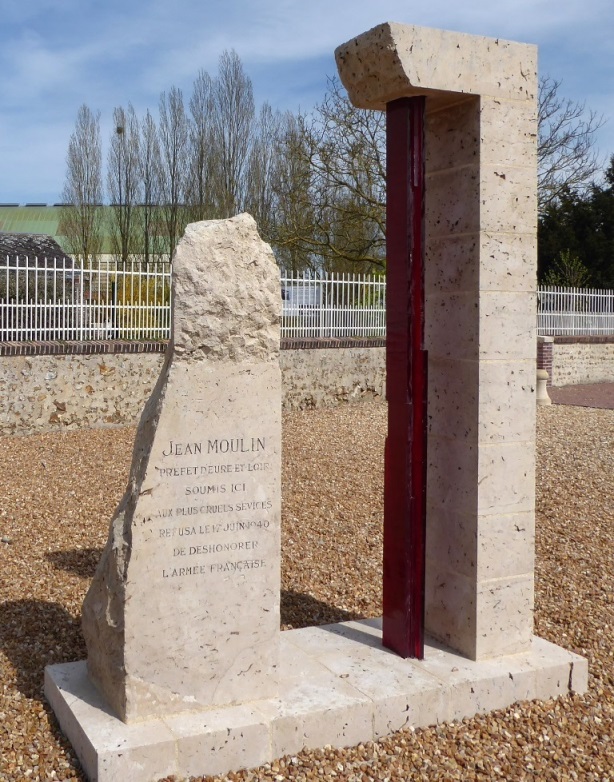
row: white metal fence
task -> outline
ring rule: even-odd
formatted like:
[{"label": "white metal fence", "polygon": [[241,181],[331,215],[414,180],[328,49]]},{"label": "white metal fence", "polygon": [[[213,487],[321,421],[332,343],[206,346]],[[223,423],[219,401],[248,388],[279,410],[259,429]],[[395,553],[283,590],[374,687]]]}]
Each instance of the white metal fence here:
[{"label": "white metal fence", "polygon": [[[0,341],[81,340],[110,339],[167,339],[170,335],[171,263],[163,262],[144,266],[135,262],[120,267],[104,264],[83,270],[75,267],[70,259],[6,259],[0,265]],[[365,275],[329,275],[318,277],[303,275],[281,275],[281,285],[283,305],[282,337],[380,337],[385,335],[385,279]]]},{"label": "white metal fence", "polygon": [[282,337],[385,337],[385,278],[354,274],[330,274],[320,277],[310,277],[306,275],[281,276],[281,285],[283,305]]},{"label": "white metal fence", "polygon": [[[85,269],[77,268],[70,259],[13,259],[0,259],[0,341],[83,340],[110,339],[166,339],[170,336],[171,264],[165,261],[144,266],[136,262],[116,268],[107,264]],[[350,274],[317,276],[282,274],[281,285],[283,304],[282,337],[384,337],[386,285],[384,277]],[[604,291],[541,286],[538,293],[538,335],[591,335],[614,334],[614,291]]]},{"label": "white metal fence", "polygon": [[538,334],[542,336],[569,335],[573,336],[588,335],[603,335],[614,334],[614,291],[570,288],[554,286],[541,286],[538,291]]},{"label": "white metal fence", "polygon": [[129,340],[144,339],[167,339],[170,332],[171,267],[168,262],[149,264],[146,268],[137,262],[117,268],[105,264],[86,269],[77,268],[69,258],[42,259],[6,258],[0,266],[0,341],[78,340],[82,341],[113,338]]}]

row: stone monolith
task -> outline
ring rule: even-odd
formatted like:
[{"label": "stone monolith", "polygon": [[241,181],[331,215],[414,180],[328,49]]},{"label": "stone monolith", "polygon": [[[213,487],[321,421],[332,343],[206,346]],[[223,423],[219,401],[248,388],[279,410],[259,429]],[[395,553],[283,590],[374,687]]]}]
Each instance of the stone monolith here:
[{"label": "stone monolith", "polygon": [[260,240],[253,218],[244,214],[231,219],[190,224],[175,253],[173,271],[173,331],[163,371],[143,414],[137,432],[128,487],[112,521],[108,541],[83,607],[83,628],[88,650],[88,674],[118,716],[127,723],[159,715],[271,697],[276,694],[279,634],[280,485],[281,396],[279,362],[279,324],[281,304],[278,269],[269,246]]}]

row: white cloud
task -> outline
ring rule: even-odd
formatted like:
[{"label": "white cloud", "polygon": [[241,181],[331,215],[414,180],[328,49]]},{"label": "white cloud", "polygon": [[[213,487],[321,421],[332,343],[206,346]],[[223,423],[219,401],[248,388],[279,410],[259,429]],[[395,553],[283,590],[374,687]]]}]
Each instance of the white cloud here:
[{"label": "white cloud", "polygon": [[[21,182],[50,181],[51,171],[62,170],[55,187],[43,186],[53,200],[61,187],[65,148],[78,106],[84,101],[108,118],[114,106],[132,101],[136,107],[155,109],[159,93],[175,83],[187,92],[200,67],[214,73],[222,50],[234,48],[242,58],[248,73],[257,72],[259,97],[291,96],[295,107],[308,108],[326,74],[334,75],[333,49],[342,42],[382,21],[390,20],[539,43],[541,71],[563,78],[563,93],[605,113],[612,111],[614,40],[611,34],[614,11],[611,0],[470,0],[433,0],[409,5],[407,0],[264,0],[255,3],[244,0],[149,0],[105,0],[105,4],[76,0],[3,0],[0,33],[0,89],[4,124],[0,162],[0,198],[11,199],[10,187],[16,187],[16,160],[22,168]],[[614,119],[600,135],[600,143],[614,152]],[[46,134],[39,130],[40,117],[45,117]],[[27,200],[44,200],[33,191]],[[59,165],[49,163],[52,157],[60,159]],[[24,173],[28,165],[34,174]]]}]

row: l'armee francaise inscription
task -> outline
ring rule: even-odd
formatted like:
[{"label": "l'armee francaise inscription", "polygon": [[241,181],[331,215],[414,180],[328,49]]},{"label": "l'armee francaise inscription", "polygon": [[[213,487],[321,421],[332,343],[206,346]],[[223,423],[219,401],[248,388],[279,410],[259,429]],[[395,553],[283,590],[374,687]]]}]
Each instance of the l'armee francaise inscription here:
[{"label": "l'armee francaise inscription", "polygon": [[167,550],[167,563],[159,574],[162,579],[209,577],[232,573],[240,573],[249,576],[250,572],[266,567],[264,538],[270,526],[269,512],[272,508],[272,500],[266,496],[266,481],[261,480],[273,467],[267,459],[267,438],[263,436],[216,437],[190,442],[168,441],[153,466],[159,482],[165,485],[165,497],[174,499],[174,504],[156,509],[149,519],[153,534]]}]

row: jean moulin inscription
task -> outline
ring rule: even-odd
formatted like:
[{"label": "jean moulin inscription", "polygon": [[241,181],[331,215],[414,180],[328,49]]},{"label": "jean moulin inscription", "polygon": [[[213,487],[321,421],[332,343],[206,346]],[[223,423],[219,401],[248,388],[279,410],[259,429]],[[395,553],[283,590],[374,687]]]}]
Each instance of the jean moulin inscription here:
[{"label": "jean moulin inscription", "polygon": [[246,575],[265,567],[266,563],[261,552],[265,547],[261,536],[266,535],[270,525],[268,516],[273,504],[266,496],[266,487],[263,482],[272,467],[266,460],[267,443],[265,437],[227,437],[188,442],[169,440],[161,452],[162,460],[155,467],[158,477],[170,486],[177,503],[173,507],[157,508],[150,521],[164,524],[155,530],[160,539],[171,543],[168,565],[162,569],[161,575],[164,579],[237,573]]},{"label": "jean moulin inscription", "polygon": [[208,440],[206,443],[198,442],[189,443],[174,442],[170,440],[168,446],[162,453],[163,457],[174,456],[197,455],[205,454],[248,453],[262,451],[265,449],[265,438],[241,438],[219,439]]}]

